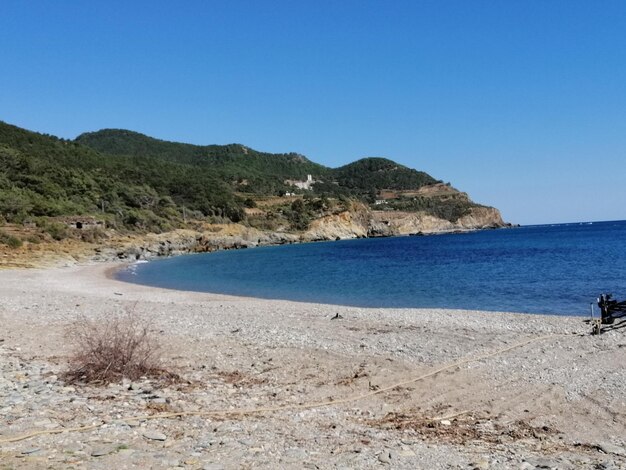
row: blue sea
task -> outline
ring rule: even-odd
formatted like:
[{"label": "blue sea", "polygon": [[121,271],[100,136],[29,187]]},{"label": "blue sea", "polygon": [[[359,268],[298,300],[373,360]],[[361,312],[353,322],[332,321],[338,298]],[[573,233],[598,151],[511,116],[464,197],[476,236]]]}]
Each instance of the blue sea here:
[{"label": "blue sea", "polygon": [[609,292],[620,300],[626,297],[626,221],[534,226],[454,234],[350,240],[267,247],[182,256],[136,264],[118,274],[119,280],[174,289],[367,307],[428,307],[572,315],[589,315],[590,307],[600,293]]}]

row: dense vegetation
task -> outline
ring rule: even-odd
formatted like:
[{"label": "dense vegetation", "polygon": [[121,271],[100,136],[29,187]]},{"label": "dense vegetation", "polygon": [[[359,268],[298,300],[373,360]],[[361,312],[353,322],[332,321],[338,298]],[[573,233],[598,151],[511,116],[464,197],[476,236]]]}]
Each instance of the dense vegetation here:
[{"label": "dense vegetation", "polygon": [[104,155],[78,143],[26,131],[0,122],[0,215],[10,222],[23,222],[28,219],[69,215],[98,214],[112,226],[159,231],[168,229],[178,224],[183,218],[183,206],[190,215],[206,216],[237,221],[243,218],[242,204],[234,194],[230,186],[209,170],[147,157]]},{"label": "dense vegetation", "polygon": [[[65,225],[56,217],[74,215],[93,215],[106,221],[107,226],[127,230],[162,231],[183,225],[186,219],[200,219],[210,221],[242,221],[261,228],[284,227],[294,230],[305,230],[312,219],[322,214],[348,207],[351,198],[372,203],[381,189],[415,189],[438,182],[429,175],[381,158],[366,158],[337,169],[331,169],[315,163],[298,154],[272,154],[259,152],[238,144],[201,146],[162,141],[134,132],[122,130],[106,130],[83,134],[73,141],[36,133],[0,122],[0,221],[15,223],[34,222],[56,238],[65,236]],[[430,198],[413,198],[394,201],[386,209],[421,210],[452,220],[466,213],[473,204],[467,199],[460,198],[451,203]],[[293,190],[305,196],[304,200],[288,201],[271,209],[246,215],[245,210],[255,207],[259,198],[279,195]],[[296,190],[286,180],[302,180],[310,173],[316,182],[312,191]],[[16,245],[15,241],[3,235],[0,243]]]},{"label": "dense vegetation", "polygon": [[313,174],[317,179],[328,174],[329,169],[321,165],[312,162],[301,155],[295,153],[283,154],[274,154],[259,152],[239,144],[201,146],[158,140],[139,133],[123,130],[108,129],[95,132],[82,134],[75,141],[105,154],[114,155],[125,155],[137,158],[148,157],[153,161],[156,159],[190,166],[210,172],[221,180],[228,182],[237,190],[254,194],[275,194],[285,187],[284,180],[289,179],[300,180],[305,179],[307,174]]},{"label": "dense vegetation", "polygon": [[436,217],[454,222],[460,218],[470,213],[472,207],[478,207],[479,205],[472,202],[463,194],[459,193],[458,195],[452,196],[445,196],[425,197],[421,196],[413,197],[401,197],[396,200],[388,201],[384,207],[387,210],[396,210],[412,212],[425,212]]},{"label": "dense vegetation", "polygon": [[105,154],[156,158],[166,161],[187,164],[202,168],[209,168],[223,180],[231,182],[238,191],[255,194],[274,194],[281,189],[291,189],[283,187],[286,179],[302,180],[310,173],[318,183],[314,185],[315,192],[320,195],[335,196],[341,195],[357,197],[369,197],[374,193],[383,189],[416,189],[422,186],[439,182],[427,174],[411,169],[384,158],[365,158],[336,169],[331,169],[312,162],[305,157],[296,153],[282,154],[271,154],[256,151],[239,144],[199,146],[158,140],[139,133],[123,130],[108,129],[95,132],[82,134],[75,141]]},{"label": "dense vegetation", "polygon": [[383,189],[391,189],[400,190],[417,189],[423,186],[440,182],[426,173],[411,169],[384,158],[365,158],[339,168],[333,171],[333,176],[340,187],[345,188],[353,194],[359,196],[372,197],[379,191]]}]

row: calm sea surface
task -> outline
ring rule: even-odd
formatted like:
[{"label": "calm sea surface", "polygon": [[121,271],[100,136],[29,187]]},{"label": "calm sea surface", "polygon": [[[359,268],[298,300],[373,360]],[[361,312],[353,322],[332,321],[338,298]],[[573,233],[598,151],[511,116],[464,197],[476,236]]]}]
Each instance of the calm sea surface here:
[{"label": "calm sea surface", "polygon": [[352,240],[259,248],[182,256],[137,264],[119,273],[118,278],[130,282],[175,289],[368,307],[432,307],[575,315],[587,315],[594,300],[602,292],[614,293],[617,299],[626,298],[626,221],[552,225],[432,236]]}]

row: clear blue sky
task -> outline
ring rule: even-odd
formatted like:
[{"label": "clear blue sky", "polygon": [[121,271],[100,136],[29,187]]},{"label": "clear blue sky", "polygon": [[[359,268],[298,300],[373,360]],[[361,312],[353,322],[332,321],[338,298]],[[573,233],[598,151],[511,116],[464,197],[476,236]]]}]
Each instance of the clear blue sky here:
[{"label": "clear blue sky", "polygon": [[427,172],[468,192],[474,200],[500,208],[506,220],[524,224],[626,218],[626,1],[479,1],[363,1],[132,1],[44,1],[2,0],[0,17],[0,120],[41,132],[72,138],[83,132],[110,127],[132,129],[158,138],[201,144],[238,142],[260,150],[276,152],[297,151],[327,166],[338,166],[365,156],[383,156]]}]

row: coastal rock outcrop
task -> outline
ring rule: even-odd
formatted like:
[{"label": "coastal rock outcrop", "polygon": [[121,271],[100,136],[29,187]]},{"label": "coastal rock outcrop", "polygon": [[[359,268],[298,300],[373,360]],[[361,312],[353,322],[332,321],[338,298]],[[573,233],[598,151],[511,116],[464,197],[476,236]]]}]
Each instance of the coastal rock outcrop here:
[{"label": "coastal rock outcrop", "polygon": [[300,242],[300,237],[294,234],[277,232],[265,232],[238,224],[215,224],[198,230],[180,229],[160,234],[148,234],[141,236],[134,236],[119,240],[111,241],[105,246],[96,249],[96,254],[93,258],[99,261],[107,261],[119,259],[126,260],[144,260],[158,257],[171,256],[189,253],[195,253],[210,252],[222,250],[241,249],[263,245],[276,245]]},{"label": "coastal rock outcrop", "polygon": [[461,217],[454,223],[422,212],[380,211],[373,211],[369,226],[368,236],[375,237],[420,234],[430,234],[435,233],[503,227],[508,226],[503,221],[498,210],[490,207],[477,207],[471,209],[470,214]]},{"label": "coastal rock outcrop", "polygon": [[358,238],[362,238],[367,237],[368,231],[369,217],[361,211],[345,211],[338,214],[328,215],[315,220],[311,224],[309,228],[302,236],[302,241],[309,241],[328,240]]},{"label": "coastal rock outcrop", "polygon": [[434,233],[451,231],[455,229],[455,225],[446,220],[437,218],[431,215],[420,213],[393,211],[395,212],[381,211],[373,211],[368,232],[368,236],[373,237],[379,237],[403,235],[407,235],[421,233]]},{"label": "coastal rock outcrop", "polygon": [[504,227],[508,225],[502,219],[499,211],[491,207],[474,207],[470,209],[470,213],[453,222],[422,212],[384,211],[372,211],[363,206],[358,206],[351,210],[322,217],[311,222],[309,229],[301,235],[301,241],[315,241],[356,238],[397,236],[417,234],[427,234]]},{"label": "coastal rock outcrop", "polygon": [[239,224],[213,224],[200,227],[196,230],[181,229],[161,234],[150,234],[119,239],[97,249],[95,259],[100,260],[126,259],[136,260],[198,252],[209,252],[221,250],[239,249],[267,245],[277,245],[304,242],[373,237],[381,237],[438,233],[504,227],[508,225],[503,222],[498,209],[487,207],[472,208],[470,213],[458,219],[455,223],[421,212],[383,211],[372,211],[360,205],[349,210],[334,214],[327,215],[312,221],[308,229],[300,233],[292,233],[280,231],[265,231]]},{"label": "coastal rock outcrop", "polygon": [[470,214],[464,216],[458,219],[455,225],[463,229],[473,229],[498,228],[508,226],[511,224],[507,224],[503,221],[499,210],[492,207],[473,207]]}]

